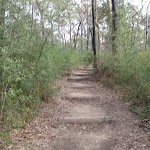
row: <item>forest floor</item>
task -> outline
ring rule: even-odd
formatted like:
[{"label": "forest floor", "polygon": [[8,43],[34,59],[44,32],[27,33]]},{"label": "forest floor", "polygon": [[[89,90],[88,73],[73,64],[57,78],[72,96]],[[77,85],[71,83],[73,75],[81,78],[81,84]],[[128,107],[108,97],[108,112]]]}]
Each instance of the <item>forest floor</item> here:
[{"label": "forest floor", "polygon": [[[61,88],[60,92],[54,97],[42,108],[37,117],[33,119],[31,123],[26,125],[23,129],[19,130],[14,129],[11,135],[11,144],[5,149],[24,150],[150,150],[150,132],[146,132],[139,128],[138,124],[138,120],[134,114],[129,111],[128,106],[125,102],[121,100],[121,96],[117,94],[112,90],[103,86],[100,81],[98,81],[94,75],[86,75],[91,73],[91,67],[73,71],[70,79],[68,82],[68,76],[64,76],[55,84]],[[89,79],[86,77],[90,77]]]}]

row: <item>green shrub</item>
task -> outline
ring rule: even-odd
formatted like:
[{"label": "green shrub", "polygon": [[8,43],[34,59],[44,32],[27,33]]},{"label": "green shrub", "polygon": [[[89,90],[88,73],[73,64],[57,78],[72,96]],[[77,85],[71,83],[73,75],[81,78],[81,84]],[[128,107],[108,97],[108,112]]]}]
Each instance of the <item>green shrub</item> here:
[{"label": "green shrub", "polygon": [[47,99],[55,93],[53,86],[58,78],[62,76],[64,72],[69,71],[72,66],[79,65],[82,63],[84,58],[86,54],[75,50],[66,49],[66,48],[57,46],[51,47],[51,45],[47,42],[45,45],[39,60],[38,56],[40,51],[34,51],[34,46],[33,49],[34,53],[24,47],[25,48],[21,50],[25,52],[15,53],[20,50],[14,49],[11,54],[3,48],[1,62],[2,73],[2,77],[0,83],[2,88],[0,89],[1,95],[0,106],[3,110],[2,111],[1,121],[5,122],[5,125],[10,125],[10,124],[14,127],[19,127],[23,125],[23,124],[31,119],[39,108],[42,100],[46,101]]},{"label": "green shrub", "polygon": [[129,51],[123,52],[117,55],[113,56],[112,54],[103,52],[102,55],[102,67],[103,77],[107,78],[110,83],[116,85],[114,84],[124,87],[125,90],[126,88],[125,97],[131,100],[132,104],[132,105],[141,106],[150,104],[149,95],[150,97],[150,76],[149,78],[150,72],[150,62],[149,64],[150,56],[150,52],[138,51],[136,51],[132,50],[134,51]]}]

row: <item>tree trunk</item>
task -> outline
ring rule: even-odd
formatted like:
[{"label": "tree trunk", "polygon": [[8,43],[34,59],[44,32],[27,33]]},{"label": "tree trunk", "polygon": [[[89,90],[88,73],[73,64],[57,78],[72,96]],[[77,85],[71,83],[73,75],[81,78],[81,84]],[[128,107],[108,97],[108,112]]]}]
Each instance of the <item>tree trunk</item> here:
[{"label": "tree trunk", "polygon": [[148,45],[150,48],[150,15],[148,18]]},{"label": "tree trunk", "polygon": [[32,18],[31,29],[31,33],[33,28],[34,22],[34,12],[35,0],[32,0]]},{"label": "tree trunk", "polygon": [[112,43],[111,45],[112,41],[112,36],[111,38],[112,30],[112,23],[111,19],[112,21],[111,15],[112,17],[112,8],[111,10],[112,7],[111,0],[107,0],[108,12],[108,22],[107,20],[108,24],[108,33],[109,33],[107,45],[112,53]]},{"label": "tree trunk", "polygon": [[116,11],[117,5],[117,0],[112,0],[112,53],[115,54],[116,54],[117,50],[116,43],[115,38],[116,40],[117,28],[117,9]]},{"label": "tree trunk", "polygon": [[[148,17],[149,15],[148,16],[148,11],[150,3],[149,3],[146,10],[146,37],[145,46],[145,50],[147,50],[148,36],[149,33],[149,40],[150,38],[150,18]],[[149,21],[148,22],[148,20],[149,20]]]},{"label": "tree trunk", "polygon": [[83,43],[82,38],[83,40],[83,22],[81,22],[81,52],[83,49]]},{"label": "tree trunk", "polygon": [[51,19],[51,27],[52,37],[51,35],[52,39],[51,42],[53,47],[54,43],[54,39],[53,26],[53,21]]},{"label": "tree trunk", "polygon": [[[81,20],[81,50],[83,50],[83,40],[82,42],[83,36],[83,15],[82,10],[81,11],[81,18],[80,16]],[[82,0],[81,1],[81,9],[82,9]]]},{"label": "tree trunk", "polygon": [[44,24],[44,16],[45,4],[45,0],[43,2],[43,4],[42,9],[37,0],[36,1],[37,5],[41,16],[41,21],[40,19],[41,25],[41,33],[43,38],[45,34],[44,27],[45,29]]},{"label": "tree trunk", "polygon": [[71,16],[70,18],[70,49],[72,49],[72,35],[71,34],[72,30],[71,21]]},{"label": "tree trunk", "polygon": [[[5,6],[6,2],[5,1],[7,0],[1,0],[0,5],[1,9],[0,7],[0,50],[4,45],[4,33],[5,19]],[[0,54],[1,56],[1,51]]]},{"label": "tree trunk", "polygon": [[75,42],[75,48],[76,50],[77,40],[79,33],[80,28],[82,21],[83,20],[81,20],[78,26],[76,39]]},{"label": "tree trunk", "polygon": [[89,25],[88,27],[89,22],[88,9],[88,0],[87,2],[87,42],[86,40],[87,47],[87,51],[89,47]]},{"label": "tree trunk", "polygon": [[41,20],[42,32],[42,36],[43,38],[45,34],[44,27],[44,5],[43,7],[43,11],[41,13]]},{"label": "tree trunk", "polygon": [[95,0],[96,14],[96,24],[98,31],[98,65],[99,75],[101,78],[101,48],[100,35],[100,30],[99,25],[97,21],[98,17],[98,13],[97,0]]},{"label": "tree trunk", "polygon": [[94,68],[98,67],[97,66],[96,59],[96,45],[95,36],[96,38],[95,31],[95,11],[94,4],[94,0],[92,0],[92,18],[93,28],[93,32],[92,36],[93,34],[92,39],[92,47],[94,55]]},{"label": "tree trunk", "polygon": [[111,0],[107,0],[108,10],[110,14],[111,12]]}]

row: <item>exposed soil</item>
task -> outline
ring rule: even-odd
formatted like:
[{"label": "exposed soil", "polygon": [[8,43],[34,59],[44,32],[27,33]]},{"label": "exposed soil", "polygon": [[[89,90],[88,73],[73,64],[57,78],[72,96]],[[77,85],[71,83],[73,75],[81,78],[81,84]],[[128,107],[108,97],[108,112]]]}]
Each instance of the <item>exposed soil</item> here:
[{"label": "exposed soil", "polygon": [[[68,77],[65,76],[58,80],[56,84],[62,87],[60,92],[52,99],[54,100],[49,99],[49,103],[40,111],[38,115],[31,123],[26,125],[23,129],[19,130],[13,130],[11,137],[12,143],[5,149],[20,150],[150,150],[150,132],[144,132],[138,125],[138,121],[134,115],[128,109],[128,105],[121,100],[121,96],[117,94],[112,90],[105,87],[99,82],[96,81],[95,77],[86,81],[79,81],[77,82],[85,85],[93,85],[87,87],[81,88],[81,84],[80,84],[80,88],[70,88],[73,84],[67,81]],[[59,124],[57,120],[59,116],[75,117],[100,116],[109,116],[113,122],[110,123],[99,123],[79,124]],[[73,92],[74,93],[81,92],[86,94],[99,95],[101,99],[89,100],[68,100],[65,96]],[[80,74],[82,70],[80,71],[76,71]],[[76,83],[75,86],[78,84],[74,81]]]}]

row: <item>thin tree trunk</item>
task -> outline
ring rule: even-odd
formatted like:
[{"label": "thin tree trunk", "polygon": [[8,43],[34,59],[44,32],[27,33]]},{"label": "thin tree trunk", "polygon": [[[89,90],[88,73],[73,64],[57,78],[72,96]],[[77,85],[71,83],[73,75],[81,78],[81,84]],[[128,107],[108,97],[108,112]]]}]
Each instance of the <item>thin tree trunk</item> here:
[{"label": "thin tree trunk", "polygon": [[72,32],[71,19],[71,15],[70,17],[70,49],[72,49],[72,37],[71,32]]},{"label": "thin tree trunk", "polygon": [[[5,18],[5,4],[6,4],[5,0],[1,0],[0,5],[1,9],[0,10],[0,50],[3,46],[4,42],[4,32]],[[0,54],[1,56],[1,51]]]},{"label": "thin tree trunk", "polygon": [[81,22],[81,50],[83,50],[83,40],[82,42],[83,36],[83,22]]},{"label": "thin tree trunk", "polygon": [[[148,24],[150,29],[150,23],[148,21],[148,11],[150,3],[149,3],[146,10],[146,37],[145,46],[145,50],[147,50],[147,46],[148,38]],[[149,30],[149,32],[150,32],[150,31]],[[150,36],[150,33],[149,34]]]},{"label": "thin tree trunk", "polygon": [[74,46],[76,49],[76,41],[75,32],[73,38],[74,36]]},{"label": "thin tree trunk", "polygon": [[112,19],[112,53],[115,54],[116,54],[117,50],[116,43],[115,39],[116,40],[117,26],[117,15],[116,4],[116,0],[112,0],[112,16],[113,14]]},{"label": "thin tree trunk", "polygon": [[111,45],[112,41],[112,36],[111,38],[112,30],[112,25],[111,21],[112,23],[111,19],[112,21],[111,15],[112,17],[112,8],[111,10],[112,7],[111,0],[107,0],[108,12],[108,31],[109,35],[108,40],[109,38],[107,46],[109,45],[109,48],[112,53],[112,43]]},{"label": "thin tree trunk", "polygon": [[80,27],[82,22],[81,20],[78,26],[77,33],[77,34],[75,42],[75,48],[76,50],[77,40],[79,33]]},{"label": "thin tree trunk", "polygon": [[87,47],[87,51],[89,47],[89,27],[88,26],[89,22],[88,9],[88,0],[87,2],[87,42],[86,40]]},{"label": "thin tree trunk", "polygon": [[53,23],[51,19],[51,27],[52,37],[52,41],[51,42],[53,46],[54,44],[54,38],[53,27]]},{"label": "thin tree trunk", "polygon": [[41,19],[42,31],[42,35],[44,38],[45,33],[44,28],[44,7],[43,5],[43,10],[41,14]]},{"label": "thin tree trunk", "polygon": [[92,46],[94,55],[94,68],[98,67],[97,66],[96,59],[96,45],[95,36],[96,38],[95,31],[95,13],[94,4],[94,0],[92,0],[92,16],[93,30],[92,42]]},{"label": "thin tree trunk", "polygon": [[[81,11],[81,50],[83,50],[83,40],[82,42],[83,36],[83,15],[82,10]],[[81,1],[81,9],[82,9],[82,0]]]},{"label": "thin tree trunk", "polygon": [[150,15],[148,18],[148,43],[150,47]]},{"label": "thin tree trunk", "polygon": [[107,0],[108,10],[110,14],[111,12],[111,0]]},{"label": "thin tree trunk", "polygon": [[101,78],[101,47],[100,34],[100,30],[99,25],[97,20],[98,18],[98,13],[97,0],[95,0],[96,12],[96,24],[98,31],[98,65],[99,75]]},{"label": "thin tree trunk", "polygon": [[45,29],[44,24],[44,16],[45,4],[45,0],[43,2],[43,4],[42,9],[37,0],[36,1],[37,5],[40,12],[41,18],[41,30],[42,36],[43,38],[45,34],[44,27]]},{"label": "thin tree trunk", "polygon": [[32,32],[34,21],[34,10],[35,0],[32,0],[32,19],[31,28],[31,32]]}]

